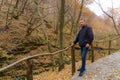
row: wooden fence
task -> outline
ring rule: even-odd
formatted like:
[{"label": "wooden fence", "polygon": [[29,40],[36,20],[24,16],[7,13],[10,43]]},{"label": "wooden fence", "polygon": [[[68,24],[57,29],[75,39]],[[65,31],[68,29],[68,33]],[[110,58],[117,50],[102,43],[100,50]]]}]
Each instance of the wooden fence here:
[{"label": "wooden fence", "polygon": [[[33,66],[33,62],[30,60],[36,57],[43,56],[43,55],[46,56],[51,55],[53,59],[52,59],[54,63],[54,56],[53,58],[54,55],[67,50],[71,48],[71,61],[72,59],[71,64],[71,68],[72,76],[74,74],[76,69],[74,68],[76,68],[75,65],[75,48],[76,50],[75,46],[69,45],[71,46],[69,46],[64,49],[51,53],[46,53],[38,54],[26,57],[15,62],[5,67],[0,69],[0,73],[1,72],[16,65],[17,64],[23,61],[26,61],[27,67],[27,73],[26,71],[27,75],[27,80],[33,80],[33,71],[32,70]],[[109,44],[108,48],[105,49],[105,48],[98,47],[93,45],[91,45],[91,49],[90,50],[92,55],[91,62],[94,62],[94,50],[100,49],[103,50],[108,50],[109,55],[111,52],[111,50],[116,50],[118,49],[113,49],[111,48],[112,42],[112,40],[110,40],[106,42],[110,43]],[[96,42],[97,44],[101,42]],[[116,39],[118,39],[117,37]]]},{"label": "wooden fence", "polygon": [[[49,54],[50,56],[54,56],[56,54],[60,53],[61,52],[68,50],[70,48],[73,46],[71,45],[65,48],[66,48],[52,53],[42,53],[42,54],[36,54],[36,55],[29,56],[22,59],[21,59],[5,67],[0,69],[0,72],[4,71],[4,70],[7,70],[8,68],[10,68],[23,61],[26,61],[26,64],[27,64],[27,71],[26,72],[27,73],[27,80],[33,80],[33,71],[32,72],[33,62],[31,61],[31,59],[35,58],[35,57],[39,57],[39,56],[48,56]],[[54,60],[53,58],[52,60]],[[73,48],[72,49],[73,49]],[[54,58],[54,57],[53,57]]]}]

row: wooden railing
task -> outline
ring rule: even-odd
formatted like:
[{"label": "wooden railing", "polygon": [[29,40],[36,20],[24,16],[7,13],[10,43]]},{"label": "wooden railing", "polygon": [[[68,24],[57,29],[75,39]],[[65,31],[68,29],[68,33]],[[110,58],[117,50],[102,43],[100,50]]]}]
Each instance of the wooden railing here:
[{"label": "wooden railing", "polygon": [[[103,50],[108,50],[108,54],[110,55],[111,54],[111,50],[119,50],[119,48],[115,49],[116,48],[111,48],[112,42],[114,40],[120,39],[120,35],[115,35],[115,38],[109,39],[111,38],[107,39],[103,39],[98,41],[94,40],[93,44],[92,44],[90,49],[88,50],[91,51],[91,62],[94,62],[95,61],[94,56],[95,58],[94,54],[95,49],[96,50],[100,50],[98,49]],[[73,46],[71,47],[71,51],[72,65],[72,76],[74,74],[76,69],[75,64],[75,48],[76,50],[75,46]],[[107,43],[108,41],[108,48],[104,48],[93,45],[95,42],[96,44],[103,43]],[[78,51],[80,48],[78,49],[77,47]]]},{"label": "wooden railing", "polygon": [[[51,53],[46,53],[38,54],[30,56],[28,56],[13,63],[5,67],[0,69],[0,73],[1,72],[8,69],[9,68],[10,68],[23,61],[26,61],[27,65],[27,80],[33,80],[33,71],[32,73],[33,69],[32,71],[33,65],[33,63],[31,59],[36,58],[34,57],[45,56],[49,55],[53,57],[52,58],[55,58],[53,56],[54,56],[54,55],[67,50],[71,48],[71,57],[72,63],[71,64],[71,68],[72,76],[74,74],[76,69],[74,68],[76,68],[75,65],[75,48],[76,50],[75,46],[71,45],[61,50]],[[113,49],[111,48],[112,40],[114,40],[120,38],[120,37],[116,37],[118,38],[108,40],[107,42],[107,40],[103,41],[93,41],[96,43],[108,42],[109,44],[108,48],[104,49],[106,48],[97,47],[93,45],[91,45],[91,49],[90,49],[92,57],[91,58],[91,62],[92,62],[96,61],[94,59],[94,51],[98,49],[104,50],[108,50],[109,55],[111,52],[111,50],[116,50],[118,49]],[[51,59],[53,60],[54,63],[54,59]]]},{"label": "wooden railing", "polygon": [[[42,56],[46,56],[49,55],[54,56],[54,55],[64,51],[68,50],[69,48],[74,49],[70,47],[72,47],[72,45],[71,45],[69,46],[64,49],[51,53],[46,53],[38,54],[26,57],[15,62],[5,67],[0,69],[0,73],[1,72],[8,69],[9,68],[10,68],[23,61],[26,61],[27,67],[27,73],[26,71],[27,75],[27,80],[33,80],[33,71],[32,73],[33,62],[30,60],[36,57]],[[54,60],[53,58],[52,60]],[[73,69],[73,68],[72,67],[72,69]]]}]

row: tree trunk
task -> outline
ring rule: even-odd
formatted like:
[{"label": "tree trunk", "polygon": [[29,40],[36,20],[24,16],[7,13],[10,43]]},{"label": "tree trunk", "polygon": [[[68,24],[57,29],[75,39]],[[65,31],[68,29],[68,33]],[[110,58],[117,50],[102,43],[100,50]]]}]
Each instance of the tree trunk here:
[{"label": "tree trunk", "polygon": [[12,2],[12,0],[11,1],[9,5],[9,7],[7,13],[6,20],[5,29],[9,29],[9,27],[8,27],[11,22],[9,21],[12,19],[10,15],[9,17],[10,14],[9,14]]},{"label": "tree trunk", "polygon": [[77,31],[78,24],[82,14],[83,4],[84,6],[84,0],[82,0],[80,8],[80,10],[76,23],[75,30],[74,33],[76,37]]},{"label": "tree trunk", "polygon": [[4,1],[3,3],[3,0],[1,1],[1,5],[3,5]]},{"label": "tree trunk", "polygon": [[25,0],[21,11],[21,14],[25,12],[24,11],[26,5],[28,1],[29,0]]},{"label": "tree trunk", "polygon": [[[60,17],[60,29],[59,27],[60,33],[60,49],[63,49],[63,30],[64,24],[64,20],[65,8],[64,10],[65,4],[65,0],[61,0],[61,4]],[[60,55],[60,62],[59,71],[63,69],[64,67],[63,56],[63,52],[61,52]]]},{"label": "tree trunk", "polygon": [[14,8],[18,8],[19,0],[17,0]]},{"label": "tree trunk", "polygon": [[46,31],[46,27],[43,16],[43,9],[40,9],[40,2],[38,2],[37,7],[39,17],[40,15],[42,25],[42,29],[45,39],[47,43],[49,53],[50,52],[51,52],[50,42],[48,38],[48,34],[47,36],[45,29]]}]

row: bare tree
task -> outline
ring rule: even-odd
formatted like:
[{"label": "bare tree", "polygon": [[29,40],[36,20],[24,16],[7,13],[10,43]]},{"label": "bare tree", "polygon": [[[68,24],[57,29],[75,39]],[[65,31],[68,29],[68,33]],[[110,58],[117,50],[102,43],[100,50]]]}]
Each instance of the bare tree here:
[{"label": "bare tree", "polygon": [[9,27],[8,27],[10,24],[12,20],[12,18],[10,14],[11,10],[11,8],[12,0],[11,0],[8,8],[7,13],[6,20],[5,29],[9,29]]},{"label": "bare tree", "polygon": [[49,52],[51,52],[50,43],[48,39],[48,37],[45,30],[46,30],[46,26],[44,21],[43,12],[43,7],[40,6],[40,1],[38,1],[37,8],[38,14],[41,19],[42,26],[42,30],[45,37],[45,39],[47,43]]},{"label": "bare tree", "polygon": [[23,0],[24,2],[23,3],[23,7],[21,9],[21,13],[23,13],[25,9],[26,5],[28,1],[29,0]]},{"label": "bare tree", "polygon": [[[116,23],[112,12],[112,15],[108,14],[103,8],[100,2],[100,0],[98,0],[99,2],[99,3],[94,0],[96,4],[98,4],[100,7],[103,13],[106,15],[112,20],[116,33],[119,35],[119,31],[118,31]],[[113,8],[113,2],[112,4],[112,10]]]},{"label": "bare tree", "polygon": [[76,22],[75,31],[75,36],[77,33],[76,34],[77,31],[77,27],[82,14],[83,4],[84,6],[84,0],[82,0],[81,3],[79,14]]},{"label": "bare tree", "polygon": [[[67,14],[71,17],[71,25],[72,23],[71,31],[72,33],[72,29],[75,36],[76,36],[77,33],[77,29],[79,21],[81,17],[84,4],[84,0],[79,0],[81,1],[76,0],[70,4],[75,4],[70,6],[72,6],[70,10],[70,13]],[[80,5],[77,3],[81,2],[81,4]],[[79,10],[77,9],[79,6]],[[78,13],[78,11],[79,11],[79,12]]]}]

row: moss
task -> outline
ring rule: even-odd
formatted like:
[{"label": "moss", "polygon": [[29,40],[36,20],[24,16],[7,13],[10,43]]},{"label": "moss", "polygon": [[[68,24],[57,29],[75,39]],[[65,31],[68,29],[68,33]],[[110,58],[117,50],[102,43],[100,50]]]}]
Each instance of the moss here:
[{"label": "moss", "polygon": [[2,60],[2,61],[7,59],[8,57],[7,53],[1,48],[0,49],[0,60]]},{"label": "moss", "polygon": [[62,31],[66,34],[70,34],[70,30],[66,29],[65,29]]},{"label": "moss", "polygon": [[13,48],[12,53],[17,54],[25,54],[31,51],[32,50],[36,49],[37,47],[41,45],[39,41],[39,40],[30,39],[30,40],[24,42],[19,45],[14,49]]}]

